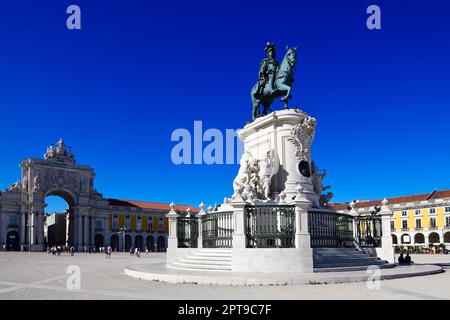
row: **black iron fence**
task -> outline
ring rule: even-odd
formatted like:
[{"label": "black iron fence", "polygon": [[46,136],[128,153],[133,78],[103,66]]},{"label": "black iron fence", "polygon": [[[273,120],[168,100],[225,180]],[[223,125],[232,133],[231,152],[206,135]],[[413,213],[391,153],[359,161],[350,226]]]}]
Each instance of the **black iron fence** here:
[{"label": "black iron fence", "polygon": [[363,216],[359,216],[355,218],[356,224],[356,228],[357,240],[359,247],[381,247],[382,227],[382,221],[380,216],[374,215],[367,215]]},{"label": "black iron fence", "polygon": [[203,248],[232,248],[233,230],[233,212],[216,212],[212,211],[214,212],[209,212],[201,218],[203,243]]},{"label": "black iron fence", "polygon": [[197,218],[189,216],[189,217],[183,216],[185,217],[177,217],[177,230],[178,248],[198,248],[198,225]]},{"label": "black iron fence", "polygon": [[295,207],[288,205],[273,205],[265,206],[247,206],[246,209],[245,224],[247,248],[291,248],[295,247]]},{"label": "black iron fence", "polygon": [[308,225],[311,241],[311,248],[328,248],[351,247],[353,246],[354,239],[353,232],[353,217],[349,215],[328,211],[312,210],[308,212]]}]

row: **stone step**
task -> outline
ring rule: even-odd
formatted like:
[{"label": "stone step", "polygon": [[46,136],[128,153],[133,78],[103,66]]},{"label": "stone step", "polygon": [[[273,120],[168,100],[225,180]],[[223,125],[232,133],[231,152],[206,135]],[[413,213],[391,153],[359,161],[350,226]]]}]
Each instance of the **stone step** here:
[{"label": "stone step", "polygon": [[329,262],[338,261],[377,261],[380,259],[377,257],[366,257],[362,258],[358,257],[314,257],[314,261],[322,262],[326,262],[331,261]]},{"label": "stone step", "polygon": [[[367,270],[367,266],[347,266],[343,267],[337,267],[317,268],[315,266],[313,271],[316,273],[335,272],[341,272],[358,271],[362,271]],[[392,268],[396,265],[394,264],[390,264],[386,263],[381,265],[376,265],[382,269],[391,268]]]},{"label": "stone step", "polygon": [[381,266],[379,265],[383,265],[387,262],[383,261],[365,262],[349,262],[329,263],[313,263],[313,267],[316,268],[327,268],[346,267],[352,267],[361,266],[367,267],[372,265]]},{"label": "stone step", "polygon": [[326,250],[328,251],[313,251],[313,254],[318,255],[367,255],[368,253],[357,251],[330,251]]},{"label": "stone step", "polygon": [[175,262],[169,267],[174,268],[188,270],[193,270],[214,271],[231,271],[232,267],[231,265],[223,265],[203,264],[196,264],[179,262]]},{"label": "stone step", "polygon": [[231,256],[227,257],[211,256],[201,256],[193,255],[189,255],[184,258],[191,260],[208,261],[208,260],[213,261],[227,261],[231,262],[232,261],[232,257]]},{"label": "stone step", "polygon": [[186,264],[203,265],[216,265],[227,266],[231,266],[231,259],[230,261],[216,260],[198,260],[186,258],[182,258],[176,261],[182,263]]},{"label": "stone step", "polygon": [[191,255],[199,257],[216,257],[231,258],[231,253],[222,253],[216,252],[218,253],[200,252],[195,252],[191,254]]},{"label": "stone step", "polygon": [[314,254],[314,257],[319,257],[323,258],[332,257],[349,257],[364,258],[368,257],[369,258],[373,256],[366,254]]}]

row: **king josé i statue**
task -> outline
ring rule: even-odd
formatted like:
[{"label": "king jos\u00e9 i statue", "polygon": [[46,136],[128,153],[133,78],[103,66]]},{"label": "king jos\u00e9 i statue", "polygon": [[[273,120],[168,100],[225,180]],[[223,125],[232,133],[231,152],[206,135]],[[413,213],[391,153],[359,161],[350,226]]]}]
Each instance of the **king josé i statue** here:
[{"label": "king jos\u00e9 i statue", "polygon": [[[356,218],[350,214],[336,213],[330,203],[334,193],[326,191],[331,187],[323,184],[326,170],[319,170],[312,158],[311,149],[317,126],[317,120],[299,108],[289,108],[297,56],[297,48],[287,48],[281,64],[276,60],[276,46],[268,42],[265,51],[267,55],[260,64],[258,81],[250,91],[253,104],[253,120],[237,132],[244,145],[244,152],[240,160],[240,167],[230,187],[233,192],[218,206],[207,208],[201,203],[199,213],[179,212],[173,203],[170,212],[166,216],[169,220],[169,242],[166,267],[187,270],[229,271],[247,273],[312,273],[317,264],[320,248],[348,248],[350,256],[360,238]],[[376,249],[377,256],[386,261],[393,261],[392,239],[387,232],[382,239],[382,247]],[[269,110],[277,97],[285,104],[283,110]],[[387,208],[385,204],[382,223],[384,228],[390,228]],[[360,260],[362,266],[368,261]]]},{"label": "king jos\u00e9 i statue", "polygon": [[291,91],[294,80],[293,76],[296,64],[297,48],[290,48],[286,47],[286,53],[280,65],[276,59],[276,53],[277,49],[273,43],[267,43],[265,50],[267,57],[261,61],[259,72],[259,78],[257,82],[251,90],[251,95],[253,107],[253,120],[261,115],[260,108],[261,104],[263,107],[262,115],[266,115],[274,100],[280,97],[286,109],[288,108],[288,101],[291,97]]}]

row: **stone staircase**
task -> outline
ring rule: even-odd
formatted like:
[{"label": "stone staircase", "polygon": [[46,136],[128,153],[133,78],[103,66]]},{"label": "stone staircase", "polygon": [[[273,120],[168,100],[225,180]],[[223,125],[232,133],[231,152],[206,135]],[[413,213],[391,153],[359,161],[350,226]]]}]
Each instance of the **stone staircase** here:
[{"label": "stone staircase", "polygon": [[202,249],[179,259],[169,266],[170,268],[187,270],[202,271],[232,271],[232,255],[230,249]]},{"label": "stone staircase", "polygon": [[[377,266],[381,268],[393,267],[393,264],[389,264],[385,261],[379,259],[355,248],[313,248],[313,262],[314,272],[333,272],[366,270],[370,266]],[[194,271],[211,271],[228,272],[232,271],[232,256],[231,249],[201,249],[181,257],[170,265],[168,267],[175,269],[189,270]]]},{"label": "stone staircase", "polygon": [[372,256],[362,251],[360,251],[355,248],[313,248],[313,262],[314,272],[327,272],[350,271],[366,270],[368,266],[377,266],[381,268],[393,267],[394,265],[389,264],[385,261],[381,260],[377,257]]}]

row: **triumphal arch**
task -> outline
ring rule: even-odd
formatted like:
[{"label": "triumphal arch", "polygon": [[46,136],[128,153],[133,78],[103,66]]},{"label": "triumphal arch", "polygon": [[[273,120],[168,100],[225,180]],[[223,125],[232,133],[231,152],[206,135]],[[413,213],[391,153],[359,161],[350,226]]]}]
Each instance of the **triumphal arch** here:
[{"label": "triumphal arch", "polygon": [[44,157],[40,159],[34,158],[24,159],[20,165],[21,171],[21,180],[13,184],[0,194],[0,249],[12,251],[20,250],[41,251],[49,244],[44,237],[45,209],[46,205],[45,200],[48,196],[59,196],[67,202],[68,208],[65,213],[66,245],[80,251],[87,248],[111,245],[113,249],[123,251],[136,246],[142,250],[157,251],[165,251],[167,240],[167,222],[163,217],[168,211],[169,206],[165,204],[149,202],[107,199],[95,189],[94,182],[95,174],[93,168],[77,163],[71,149],[60,138],[57,143],[48,147]]}]

